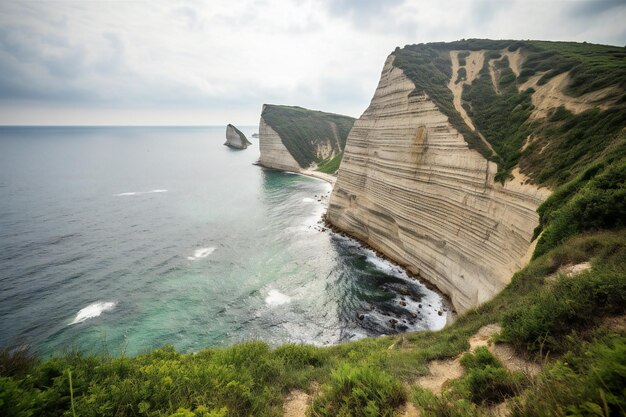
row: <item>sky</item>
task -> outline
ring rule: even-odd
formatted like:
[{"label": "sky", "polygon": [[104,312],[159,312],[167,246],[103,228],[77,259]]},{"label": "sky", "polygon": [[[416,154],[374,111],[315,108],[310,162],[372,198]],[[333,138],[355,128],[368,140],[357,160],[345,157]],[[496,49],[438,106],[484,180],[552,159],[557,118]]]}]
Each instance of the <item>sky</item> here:
[{"label": "sky", "polygon": [[465,38],[570,40],[624,46],[626,42],[626,0],[271,0],[31,1],[0,0],[0,125],[196,125],[257,125],[263,103],[295,105],[358,117],[368,105],[376,87],[385,58],[398,46],[423,42],[450,41]]}]

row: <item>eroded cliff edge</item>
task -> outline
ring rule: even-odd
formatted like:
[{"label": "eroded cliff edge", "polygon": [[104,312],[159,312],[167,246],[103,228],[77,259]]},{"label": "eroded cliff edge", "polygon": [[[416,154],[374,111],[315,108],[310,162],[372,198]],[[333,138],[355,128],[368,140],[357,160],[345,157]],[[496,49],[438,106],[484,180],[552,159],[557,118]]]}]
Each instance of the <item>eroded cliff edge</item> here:
[{"label": "eroded cliff edge", "polygon": [[330,199],[328,219],[331,223],[393,259],[436,286],[449,296],[458,311],[468,310],[491,298],[508,283],[513,273],[523,265],[530,251],[533,231],[540,221],[535,209],[550,195],[547,189],[526,184],[518,170],[513,171],[514,178],[503,185],[494,180],[498,166],[471,148],[426,93],[414,94],[415,85],[394,63],[393,53],[385,62],[380,81],[370,105],[354,125],[349,135],[337,181]]}]

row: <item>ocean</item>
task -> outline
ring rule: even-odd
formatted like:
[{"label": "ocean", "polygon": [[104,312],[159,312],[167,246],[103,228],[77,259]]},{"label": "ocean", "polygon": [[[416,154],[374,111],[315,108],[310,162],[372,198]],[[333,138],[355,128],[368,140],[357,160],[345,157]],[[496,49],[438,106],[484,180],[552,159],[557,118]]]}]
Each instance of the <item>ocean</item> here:
[{"label": "ocean", "polygon": [[447,319],[442,298],[396,266],[380,258],[351,239],[323,229],[320,223],[332,186],[315,178],[265,169],[253,164],[259,158],[258,139],[250,137],[257,127],[240,127],[254,145],[243,152],[223,146],[225,127],[0,127],[0,347],[26,345],[44,357],[72,349],[88,353],[137,354],[169,343],[184,353],[253,339],[266,341],[273,346],[287,342],[330,345],[353,339],[399,332],[443,328]]}]

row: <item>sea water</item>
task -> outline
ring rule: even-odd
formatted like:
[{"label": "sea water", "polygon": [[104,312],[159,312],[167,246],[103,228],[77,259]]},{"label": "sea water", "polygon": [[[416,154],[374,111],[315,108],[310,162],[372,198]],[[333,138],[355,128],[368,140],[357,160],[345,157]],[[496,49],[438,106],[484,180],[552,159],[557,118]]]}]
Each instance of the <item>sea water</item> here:
[{"label": "sea water", "polygon": [[440,296],[351,239],[323,229],[319,224],[332,186],[317,179],[265,169],[253,164],[259,156],[257,139],[250,138],[256,127],[241,128],[254,144],[242,152],[223,146],[225,127],[128,128],[116,127],[52,127],[18,128],[0,127],[0,346],[30,345],[34,351],[46,356],[69,349],[85,351],[135,354],[169,343],[184,353],[254,339],[276,345],[287,342],[328,345],[369,336],[444,327],[446,317]]}]

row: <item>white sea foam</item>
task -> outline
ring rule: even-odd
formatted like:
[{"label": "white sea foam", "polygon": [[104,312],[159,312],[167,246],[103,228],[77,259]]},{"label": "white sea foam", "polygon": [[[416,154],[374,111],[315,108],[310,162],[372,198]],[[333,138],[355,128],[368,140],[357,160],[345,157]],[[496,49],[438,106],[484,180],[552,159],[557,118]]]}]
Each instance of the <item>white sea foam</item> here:
[{"label": "white sea foam", "polygon": [[288,296],[275,289],[270,289],[268,295],[265,299],[266,304],[272,306],[276,306],[285,304],[291,302],[291,297]]},{"label": "white sea foam", "polygon": [[193,256],[188,256],[187,259],[190,260],[196,260],[204,258],[208,256],[214,252],[216,248],[214,247],[208,247],[206,248],[200,248],[195,250]]},{"label": "white sea foam", "polygon": [[306,197],[302,199],[302,201],[308,203],[316,201],[312,198]]},{"label": "white sea foam", "polygon": [[70,325],[80,323],[88,319],[100,316],[104,312],[112,309],[116,306],[116,302],[106,302],[98,301],[80,310],[79,311]]},{"label": "white sea foam", "polygon": [[162,189],[153,189],[155,190],[145,191],[131,192],[127,192],[116,194],[113,195],[115,196],[130,196],[146,194],[155,193],[161,193],[168,192],[168,190]]},{"label": "white sea foam", "polygon": [[365,259],[377,269],[383,272],[390,274],[395,272],[398,273],[399,268],[387,261],[375,255],[370,255]]}]

